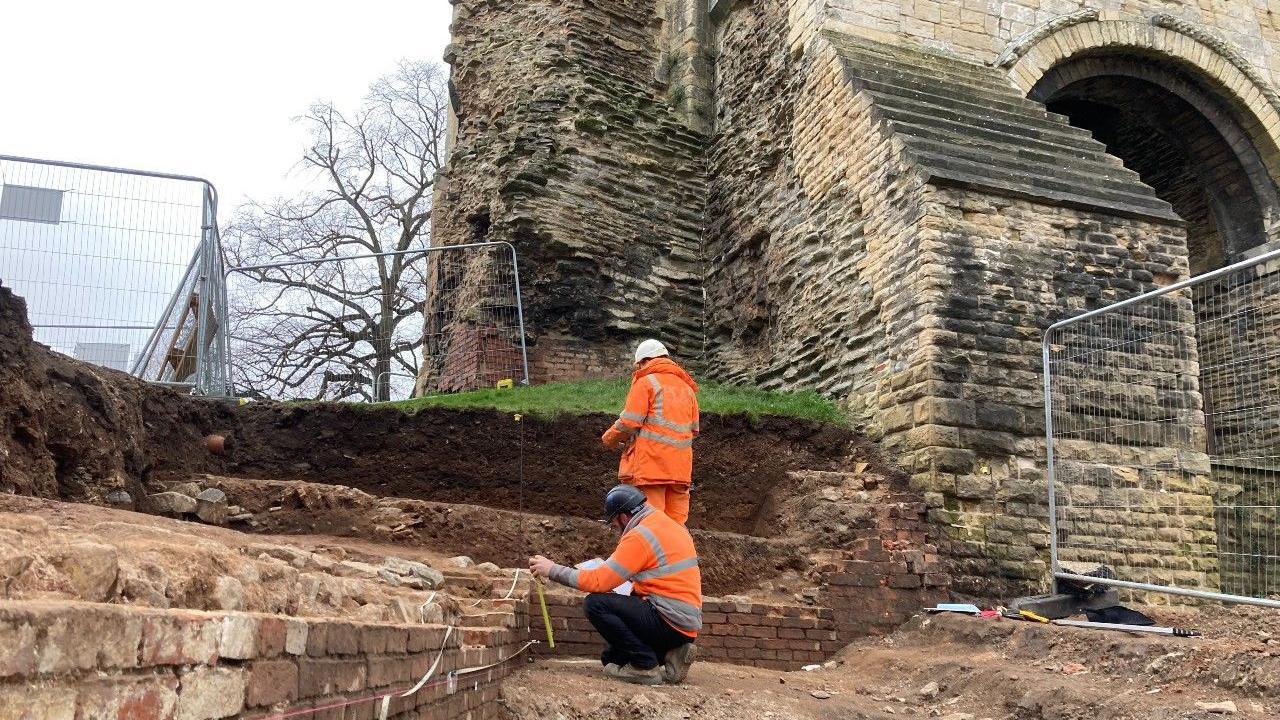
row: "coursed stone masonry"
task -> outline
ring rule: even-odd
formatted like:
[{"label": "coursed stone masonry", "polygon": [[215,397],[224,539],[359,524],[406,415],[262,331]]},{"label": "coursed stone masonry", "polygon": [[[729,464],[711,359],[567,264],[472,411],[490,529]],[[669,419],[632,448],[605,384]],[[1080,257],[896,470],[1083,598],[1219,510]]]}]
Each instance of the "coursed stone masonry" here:
[{"label": "coursed stone masonry", "polygon": [[[436,241],[510,239],[533,269],[526,287],[536,381],[618,372],[625,367],[627,346],[641,335],[661,335],[712,377],[776,388],[815,388],[848,404],[862,428],[898,456],[928,506],[939,552],[959,590],[1001,595],[1044,584],[1048,546],[1040,360],[1041,333],[1058,319],[1177,281],[1192,271],[1187,226],[1166,201],[1089,133],[1029,97],[1046,73],[1092,57],[1118,57],[1181,73],[1240,126],[1228,146],[1256,151],[1251,186],[1274,186],[1280,119],[1271,103],[1280,20],[1264,5],[1240,3],[1179,5],[1143,0],[962,0],[835,0],[524,2],[457,0],[451,61],[458,118],[450,170],[437,195]],[[1194,486],[1178,537],[1137,509],[1112,525],[1115,543],[1151,541],[1149,553],[1103,550],[1098,558],[1121,568],[1163,573],[1199,588],[1221,583],[1216,565],[1185,560],[1214,553],[1213,501],[1228,484],[1211,481],[1202,426],[1190,424],[1184,442],[1138,448],[1101,441],[1081,452],[1086,487],[1124,487],[1133,473],[1180,452]],[[1201,388],[1193,382],[1178,402],[1202,407]],[[1184,313],[1177,330],[1193,337],[1193,319]],[[1130,509],[1151,505],[1138,491]]]}]

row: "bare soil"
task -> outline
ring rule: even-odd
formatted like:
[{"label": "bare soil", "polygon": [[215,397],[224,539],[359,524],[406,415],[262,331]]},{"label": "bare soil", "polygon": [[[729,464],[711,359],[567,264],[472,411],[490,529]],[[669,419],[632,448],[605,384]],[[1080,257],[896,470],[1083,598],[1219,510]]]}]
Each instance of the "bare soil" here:
[{"label": "bare soil", "polygon": [[[1016,621],[973,619],[954,615],[916,619],[891,637],[852,644],[827,666],[812,672],[784,672],[696,662],[685,686],[641,688],[602,678],[597,661],[544,661],[506,681],[502,695],[511,719],[607,720],[628,718],[729,720],[738,718],[891,719],[914,717],[953,720],[1205,720],[1224,716],[1197,708],[1197,703],[1234,702],[1237,717],[1274,718],[1280,710],[1280,646],[1267,640],[1280,635],[1280,613],[1249,610],[1167,610],[1143,608],[1160,620],[1190,623],[1207,633],[1203,639],[1180,639],[1057,627]],[[1237,633],[1242,622],[1253,629],[1248,634]]]},{"label": "bare soil", "polygon": [[[198,399],[137,381],[127,375],[71,360],[32,342],[23,300],[0,285],[0,492],[99,504],[110,490],[125,489],[137,500],[151,483],[185,479],[195,473],[342,484],[379,496],[486,505],[495,508],[595,519],[598,515],[601,495],[616,482],[617,456],[600,446],[599,435],[615,418],[604,415],[541,417],[526,415],[518,423],[512,415],[496,411],[432,409],[410,414],[391,408],[329,404],[230,403]],[[784,499],[789,471],[840,469],[856,457],[887,477],[897,472],[877,455],[872,445],[845,428],[799,419],[705,416],[698,444],[690,525],[699,528],[765,536],[773,533],[771,515]],[[211,455],[203,439],[212,432],[227,437],[225,454]]]},{"label": "bare soil", "polygon": [[[435,409],[410,415],[397,410],[350,406],[318,405],[296,406],[264,405],[247,407],[235,414],[236,423],[228,428],[233,447],[219,472],[249,477],[340,483],[374,494],[588,518],[598,518],[602,493],[617,482],[617,454],[603,449],[598,437],[617,418],[604,415],[544,417],[525,415],[518,423],[512,415],[496,411]],[[787,471],[800,468],[827,469],[843,463],[859,441],[853,433],[835,426],[788,418],[764,418],[754,421],[744,416],[707,416],[698,442],[691,513],[693,526],[742,533],[757,533],[772,489],[785,481]]]},{"label": "bare soil", "polygon": [[173,468],[196,465],[200,459],[201,438],[219,424],[213,421],[210,406],[134,380],[125,374],[74,361],[33,343],[23,300],[0,285],[0,492],[97,503],[112,489],[123,488],[138,498],[145,480],[157,465]]},{"label": "bare soil", "polygon": [[[396,498],[380,498],[354,488],[298,481],[268,481],[202,475],[194,476],[200,485],[224,490],[230,503],[241,507],[250,517],[235,524],[237,528],[275,535],[322,534],[335,537],[363,539],[410,548],[426,548],[451,555],[468,555],[478,562],[492,562],[503,567],[522,567],[530,555],[540,553],[563,562],[576,562],[597,556],[606,558],[616,545],[616,533],[597,521],[569,516],[531,514],[467,504],[455,504]],[[702,562],[704,590],[712,595],[742,592],[757,587],[762,578],[773,578],[807,569],[810,562],[804,547],[795,541],[694,529]]]}]

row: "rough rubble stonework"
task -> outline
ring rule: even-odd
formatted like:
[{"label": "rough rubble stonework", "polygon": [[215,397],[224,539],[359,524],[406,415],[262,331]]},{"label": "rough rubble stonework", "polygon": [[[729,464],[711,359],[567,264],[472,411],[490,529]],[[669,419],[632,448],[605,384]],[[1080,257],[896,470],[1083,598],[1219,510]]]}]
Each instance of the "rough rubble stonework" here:
[{"label": "rough rubble stonework", "polygon": [[[541,381],[620,373],[636,339],[659,335],[705,376],[768,387],[816,389],[845,403],[864,430],[896,455],[923,497],[958,591],[993,595],[1045,583],[1048,553],[1041,339],[1056,320],[1177,281],[1280,236],[1274,181],[1280,166],[1280,117],[1273,105],[1280,18],[1263,4],[1044,0],[680,0],[456,1],[450,61],[457,113],[451,163],[436,198],[435,242],[512,241],[521,256],[533,379]],[[1212,380],[1157,397],[1191,410],[1186,438],[1154,442],[1118,437],[1067,447],[1063,475],[1090,487],[1123,489],[1128,512],[1080,510],[1067,528],[1078,542],[1098,541],[1099,552],[1072,559],[1105,561],[1119,570],[1210,589],[1225,581],[1211,555],[1246,540],[1216,535],[1213,502],[1251,491],[1231,470],[1210,468],[1203,410],[1215,392]],[[1158,83],[1178,97],[1168,107],[1220,130],[1226,142],[1187,132],[1188,164],[1154,168],[1170,146],[1154,144],[1122,159],[1108,143],[1133,142],[1135,125],[1116,119],[1114,137],[1089,127],[1100,116],[1062,88],[1092,78],[1083,88],[1103,99],[1122,97],[1138,82]],[[1184,191],[1209,175],[1227,203],[1256,191],[1256,224],[1222,227]],[[1151,371],[1194,375],[1194,348]],[[1171,314],[1169,332],[1194,335],[1190,307]],[[1081,487],[1062,487],[1063,503],[1096,501]],[[1177,523],[1150,511],[1168,505],[1168,492],[1178,493]],[[1096,392],[1108,378],[1090,377],[1077,389]],[[1172,456],[1180,474],[1152,470]]]}]

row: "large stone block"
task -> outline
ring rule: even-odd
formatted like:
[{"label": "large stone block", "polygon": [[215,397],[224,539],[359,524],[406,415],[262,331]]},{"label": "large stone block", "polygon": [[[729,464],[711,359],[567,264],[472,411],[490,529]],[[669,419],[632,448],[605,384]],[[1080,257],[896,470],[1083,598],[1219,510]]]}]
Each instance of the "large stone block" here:
[{"label": "large stone block", "polygon": [[239,660],[245,660],[254,658],[258,656],[259,637],[259,617],[242,614],[234,614],[223,617],[220,623],[220,630],[218,652],[220,657]]},{"label": "large stone block", "polygon": [[98,543],[78,542],[56,549],[49,557],[50,562],[68,579],[78,598],[94,602],[104,601],[114,593],[119,569],[118,553],[115,547]]},{"label": "large stone block", "polygon": [[0,709],[5,710],[5,717],[14,720],[68,720],[76,717],[77,689],[65,683],[34,681],[17,685],[6,684],[0,686]]},{"label": "large stone block", "polygon": [[245,705],[246,683],[246,673],[237,668],[207,667],[195,667],[181,675],[175,720],[213,720],[235,716],[243,711]]},{"label": "large stone block", "polygon": [[246,706],[251,707],[262,707],[291,702],[299,698],[299,673],[297,663],[292,660],[265,660],[254,662],[249,669],[249,679],[246,686]]},{"label": "large stone block", "polygon": [[221,632],[221,625],[217,618],[195,613],[176,611],[171,613],[160,613],[148,614],[143,618],[140,657],[142,666],[183,665],[209,665],[214,663],[218,656],[218,645]]},{"label": "large stone block", "polygon": [[114,720],[170,720],[175,717],[178,695],[178,679],[170,673],[160,673],[141,677],[107,678],[89,680],[79,685],[77,718],[100,718]]}]

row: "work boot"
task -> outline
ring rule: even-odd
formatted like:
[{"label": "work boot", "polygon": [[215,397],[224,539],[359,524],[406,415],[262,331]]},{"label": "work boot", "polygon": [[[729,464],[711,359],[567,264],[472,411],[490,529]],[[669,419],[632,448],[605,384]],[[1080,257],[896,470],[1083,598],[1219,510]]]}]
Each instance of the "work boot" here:
[{"label": "work boot", "polygon": [[616,679],[622,667],[616,663],[608,663],[603,666],[603,674],[607,677]]},{"label": "work boot", "polygon": [[696,646],[692,643],[686,643],[667,652],[664,658],[664,663],[662,667],[662,680],[669,684],[679,684],[686,679],[690,667],[696,658]]},{"label": "work boot", "polygon": [[627,664],[619,669],[617,673],[616,678],[625,682],[643,685],[654,685],[661,684],[663,680],[660,665],[649,669],[640,669],[631,664]]}]

